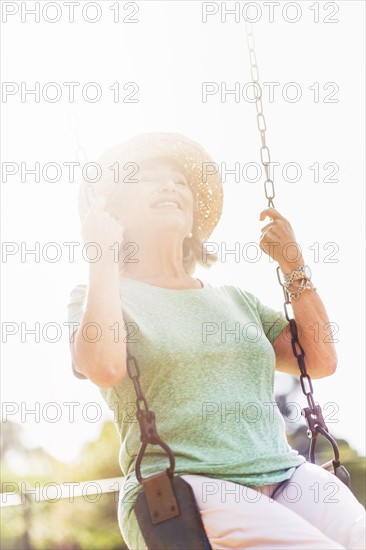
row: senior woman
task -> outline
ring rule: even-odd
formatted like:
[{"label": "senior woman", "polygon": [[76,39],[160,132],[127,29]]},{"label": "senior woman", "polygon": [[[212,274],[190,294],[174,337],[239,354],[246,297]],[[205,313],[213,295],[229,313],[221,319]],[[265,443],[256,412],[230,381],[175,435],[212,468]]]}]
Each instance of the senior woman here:
[{"label": "senior woman", "polygon": [[[80,212],[84,243],[98,243],[101,256],[89,265],[89,284],[78,285],[71,291],[68,320],[79,324],[70,341],[73,372],[79,378],[89,379],[98,386],[107,404],[114,410],[116,426],[121,438],[119,461],[125,480],[118,507],[119,527],[130,550],[145,550],[146,543],[139,528],[133,506],[141,487],[135,476],[134,466],[140,443],[139,425],[135,417],[135,392],[126,368],[126,339],[139,364],[141,386],[150,408],[156,412],[158,434],[173,451],[176,463],[175,474],[183,477],[191,486],[212,548],[311,549],[364,548],[364,509],[348,488],[333,475],[319,466],[310,463],[287,443],[283,418],[274,405],[274,369],[298,376],[298,365],[291,348],[288,323],[283,314],[266,306],[254,295],[243,288],[231,285],[214,286],[193,276],[197,262],[208,268],[219,258],[207,252],[204,245],[219,221],[222,212],[223,194],[220,176],[207,152],[196,142],[180,134],[154,132],[137,136],[105,153],[99,161],[101,176],[95,184],[83,182],[80,191]],[[295,316],[301,325],[300,340],[306,354],[308,371],[312,378],[327,377],[336,370],[337,358],[333,345],[321,337],[314,343],[310,326],[316,323],[322,328],[328,321],[327,313],[316,289],[308,282],[307,288],[292,302]],[[277,210],[270,207],[260,214],[261,221],[268,216],[272,221],[262,228],[260,247],[278,262],[283,273],[287,274],[304,264],[303,256],[291,263],[283,253],[285,244],[297,242],[290,224]],[[166,454],[160,446],[148,445],[141,467],[143,477],[163,471],[167,465]],[[294,280],[292,290],[300,283]]]}]

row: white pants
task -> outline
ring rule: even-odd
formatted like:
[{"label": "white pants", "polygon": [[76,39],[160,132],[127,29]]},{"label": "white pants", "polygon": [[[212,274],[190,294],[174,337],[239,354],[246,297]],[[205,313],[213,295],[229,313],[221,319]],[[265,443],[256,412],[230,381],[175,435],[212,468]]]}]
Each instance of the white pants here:
[{"label": "white pants", "polygon": [[289,549],[294,550],[311,549],[316,550],[357,549],[362,550],[366,549],[365,529],[365,509],[352,493],[336,476],[317,465],[306,462],[297,468],[290,479],[281,484],[272,498],[269,485],[262,491],[234,483],[198,475],[181,475],[192,487],[207,535],[213,549]]}]

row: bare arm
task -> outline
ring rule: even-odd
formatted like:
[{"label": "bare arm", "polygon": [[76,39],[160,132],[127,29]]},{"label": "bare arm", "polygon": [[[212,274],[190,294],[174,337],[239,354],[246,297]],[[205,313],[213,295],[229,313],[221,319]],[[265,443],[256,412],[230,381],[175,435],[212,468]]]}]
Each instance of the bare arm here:
[{"label": "bare arm", "polygon": [[[99,242],[103,254],[100,260],[89,264],[89,281],[88,290],[84,313],[78,330],[74,332],[70,339],[70,347],[72,359],[75,369],[100,387],[108,387],[121,383],[127,374],[126,367],[126,333],[121,309],[119,263],[114,261],[113,253],[109,246],[120,239],[122,227],[103,210],[102,203],[97,201],[92,208],[88,221],[84,227],[85,242]],[[89,327],[85,327],[88,323],[92,323]]]},{"label": "bare arm", "polygon": [[[304,350],[305,356],[305,364],[308,374],[314,379],[326,377],[334,373],[337,365],[337,354],[334,345],[331,340],[329,332],[329,319],[323,303],[317,291],[312,291],[306,290],[300,295],[298,299],[292,299],[292,304],[295,320],[298,326],[298,333],[299,341]],[[273,344],[276,356],[276,370],[297,376],[300,374],[298,362],[293,352],[291,342],[291,332],[288,325],[276,339]],[[283,270],[289,272],[299,266],[295,265],[295,266]],[[319,329],[317,335],[314,330],[315,325]],[[300,263],[297,265],[304,265]]]},{"label": "bare arm", "polygon": [[[306,290],[296,299],[292,299],[291,303],[296,323],[298,327],[298,339],[305,352],[305,365],[310,376],[314,378],[320,378],[328,376],[335,372],[337,365],[337,355],[334,345],[329,338],[329,319],[323,303],[316,291]],[[260,213],[260,221],[267,217],[273,220],[261,229],[260,247],[269,255],[277,261],[283,274],[289,273],[305,263],[290,223],[275,208],[268,208]],[[281,333],[273,344],[276,355],[276,370],[291,374],[298,375],[300,370],[292,349],[290,329],[288,325]],[[286,246],[291,245],[297,249],[297,261],[287,258]],[[315,337],[315,327],[319,328],[317,337]]]}]

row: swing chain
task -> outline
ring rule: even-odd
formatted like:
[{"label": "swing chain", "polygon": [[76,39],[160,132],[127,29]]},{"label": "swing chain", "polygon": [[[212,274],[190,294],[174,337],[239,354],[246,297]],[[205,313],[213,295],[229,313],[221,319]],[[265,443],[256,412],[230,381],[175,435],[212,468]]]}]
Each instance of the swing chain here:
[{"label": "swing chain", "polygon": [[[275,196],[274,180],[270,178],[269,170],[270,160],[270,153],[269,148],[266,143],[266,130],[267,126],[263,110],[262,97],[262,90],[259,81],[259,73],[256,56],[254,36],[252,23],[245,19],[247,43],[251,68],[251,76],[255,91],[255,96],[257,116],[257,124],[261,139],[260,158],[266,174],[266,180],[264,184],[265,195],[268,200],[268,206],[275,208],[273,200]],[[278,279],[283,289],[285,299],[284,308],[286,317],[289,322],[292,337],[291,343],[294,355],[297,359],[301,373],[300,380],[302,390],[307,399],[309,405],[309,409],[304,409],[306,418],[309,426],[308,435],[315,437],[319,434],[315,429],[315,425],[319,424],[327,431],[321,412],[319,413],[319,406],[315,406],[311,379],[306,370],[304,358],[305,353],[298,339],[298,332],[296,323],[294,317],[290,318],[288,312],[288,308],[291,304],[288,291],[281,281],[279,267],[277,267],[277,273]],[[271,189],[267,189],[270,183]],[[316,418],[316,422],[312,421]]]},{"label": "swing chain", "polygon": [[174,475],[175,461],[173,453],[169,446],[161,439],[158,433],[155,420],[155,412],[150,410],[146,399],[143,393],[140,383],[140,369],[136,357],[130,353],[128,344],[126,344],[126,350],[127,356],[126,358],[127,372],[133,383],[136,396],[136,404],[137,408],[136,415],[140,428],[140,436],[141,444],[136,461],[135,469],[137,478],[140,483],[146,482],[146,478],[142,478],[140,467],[145,450],[148,444],[160,445],[165,451],[168,456],[170,464],[166,471],[171,478]]},{"label": "swing chain", "polygon": [[[315,403],[313,395],[313,388],[311,379],[306,369],[305,362],[305,353],[299,341],[297,325],[292,311],[292,317],[289,316],[288,308],[292,308],[289,294],[280,277],[280,268],[278,265],[277,270],[277,277],[283,289],[285,301],[284,308],[286,319],[288,320],[291,332],[291,344],[294,355],[297,359],[300,371],[300,381],[303,394],[305,395],[309,406],[304,408],[302,412],[308,426],[307,435],[311,438],[309,454],[309,458],[310,462],[315,463],[315,458],[314,454],[315,450],[316,438],[320,432],[332,445],[334,453],[334,460],[322,466],[332,466],[334,470],[335,475],[343,476],[343,481],[349,485],[349,474],[340,464],[338,447],[336,442],[330,434],[324,420],[320,405]],[[259,81],[259,73],[256,56],[253,29],[251,21],[245,20],[247,43],[249,53],[251,76],[255,92],[255,99],[257,115],[257,124],[261,139],[260,156],[261,160],[266,176],[264,184],[265,195],[268,201],[268,207],[275,208],[273,200],[275,196],[274,179],[270,178],[269,168],[270,162],[270,152],[266,142],[266,132],[267,126],[263,111],[262,96],[262,90]],[[340,469],[344,470],[340,473]]]},{"label": "swing chain", "polygon": [[84,165],[88,163],[87,157],[87,153],[84,147],[81,142],[80,135],[80,123],[78,115],[76,111],[70,108],[68,118],[69,126],[70,130],[74,133],[76,143],[76,147],[75,156],[80,165],[80,168],[83,169]]},{"label": "swing chain", "polygon": [[301,414],[305,417],[308,427],[307,435],[312,438],[316,438],[318,434],[317,426],[319,426],[328,433],[328,429],[323,418],[321,407],[315,404],[313,393],[313,388],[311,379],[306,369],[305,360],[305,352],[298,339],[298,330],[296,322],[293,315],[289,317],[288,307],[292,308],[291,303],[287,289],[281,281],[280,269],[278,265],[277,270],[277,275],[279,282],[282,286],[285,298],[284,308],[286,319],[288,320],[291,333],[291,344],[294,355],[297,359],[300,371],[300,382],[302,391],[307,399],[309,407],[303,409]]},{"label": "swing chain", "polygon": [[[257,124],[261,139],[260,158],[266,174],[266,180],[264,184],[265,195],[268,200],[268,206],[274,208],[274,204],[273,200],[275,196],[274,180],[269,177],[270,153],[269,148],[266,143],[266,130],[267,126],[263,111],[262,96],[262,90],[259,81],[259,73],[256,56],[253,28],[251,21],[245,20],[247,43],[251,68],[251,76],[256,95],[255,95],[257,115]],[[309,406],[308,413],[305,414],[307,420],[311,418],[308,423],[311,435],[316,437],[318,433],[315,429],[314,417],[318,423],[327,431],[321,412],[315,404],[313,396],[313,389],[311,379],[306,370],[304,358],[305,353],[298,339],[298,332],[296,322],[293,315],[289,317],[288,309],[291,305],[289,294],[286,287],[282,283],[280,275],[280,268],[277,266],[277,273],[278,279],[283,289],[285,301],[284,306],[285,314],[286,318],[289,322],[292,338],[291,343],[294,355],[297,359],[301,373],[300,380],[302,390],[307,399]],[[271,189],[267,189],[270,183]]]},{"label": "swing chain", "polygon": [[[87,152],[81,141],[80,136],[80,122],[78,114],[74,108],[73,110],[70,106],[68,120],[70,130],[72,131],[75,137],[76,145],[75,157],[79,165],[80,170],[83,171],[84,167],[88,162],[88,157]],[[89,208],[96,197],[94,188],[92,184],[88,183],[86,186],[84,191],[88,206]]]},{"label": "swing chain", "polygon": [[346,469],[341,465],[339,457],[339,451],[337,443],[330,434],[323,417],[321,406],[315,403],[313,395],[313,388],[311,378],[306,369],[305,360],[305,353],[298,338],[298,328],[293,313],[291,318],[287,309],[292,307],[289,294],[281,279],[280,268],[278,265],[277,270],[278,280],[283,289],[285,299],[284,308],[286,319],[288,320],[291,333],[291,344],[294,356],[296,357],[300,371],[300,380],[302,392],[306,397],[309,406],[302,409],[301,413],[304,417],[308,427],[307,436],[311,439],[309,451],[309,461],[315,465],[315,446],[319,432],[326,438],[333,448],[334,459],[323,465],[324,469],[332,468],[334,474],[338,477],[348,486],[350,486],[350,476]]},{"label": "swing chain", "polygon": [[270,177],[270,163],[271,161],[269,148],[266,142],[266,122],[263,110],[262,97],[262,89],[259,82],[259,72],[256,58],[254,37],[252,23],[245,19],[247,42],[248,50],[249,52],[251,76],[254,89],[254,93],[257,115],[257,126],[260,133],[261,141],[260,155],[261,161],[266,177],[264,184],[265,195],[268,201],[268,207],[274,207],[274,203],[273,200],[275,196],[274,179]]},{"label": "swing chain", "polygon": [[302,415],[304,416],[309,428],[307,432],[308,437],[315,438],[318,434],[317,426],[319,426],[328,433],[328,429],[325,423],[320,405],[316,405],[313,396],[313,388],[311,379],[306,369],[305,362],[305,353],[298,339],[298,331],[296,322],[294,318],[289,319],[289,324],[291,332],[291,343],[294,355],[297,359],[300,371],[300,381],[303,394],[306,396],[309,407],[304,408],[302,411]]}]

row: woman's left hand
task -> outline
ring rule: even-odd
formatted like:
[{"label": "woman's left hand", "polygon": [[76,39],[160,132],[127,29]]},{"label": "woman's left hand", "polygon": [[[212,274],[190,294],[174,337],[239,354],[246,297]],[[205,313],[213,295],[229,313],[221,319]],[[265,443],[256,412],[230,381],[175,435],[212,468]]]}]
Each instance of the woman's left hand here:
[{"label": "woman's left hand", "polygon": [[261,249],[267,254],[277,261],[283,273],[288,273],[304,263],[300,246],[296,242],[295,235],[291,226],[287,219],[280,214],[275,208],[267,208],[260,213],[260,220],[262,221],[268,216],[272,221],[260,229],[262,233],[259,243]]}]

